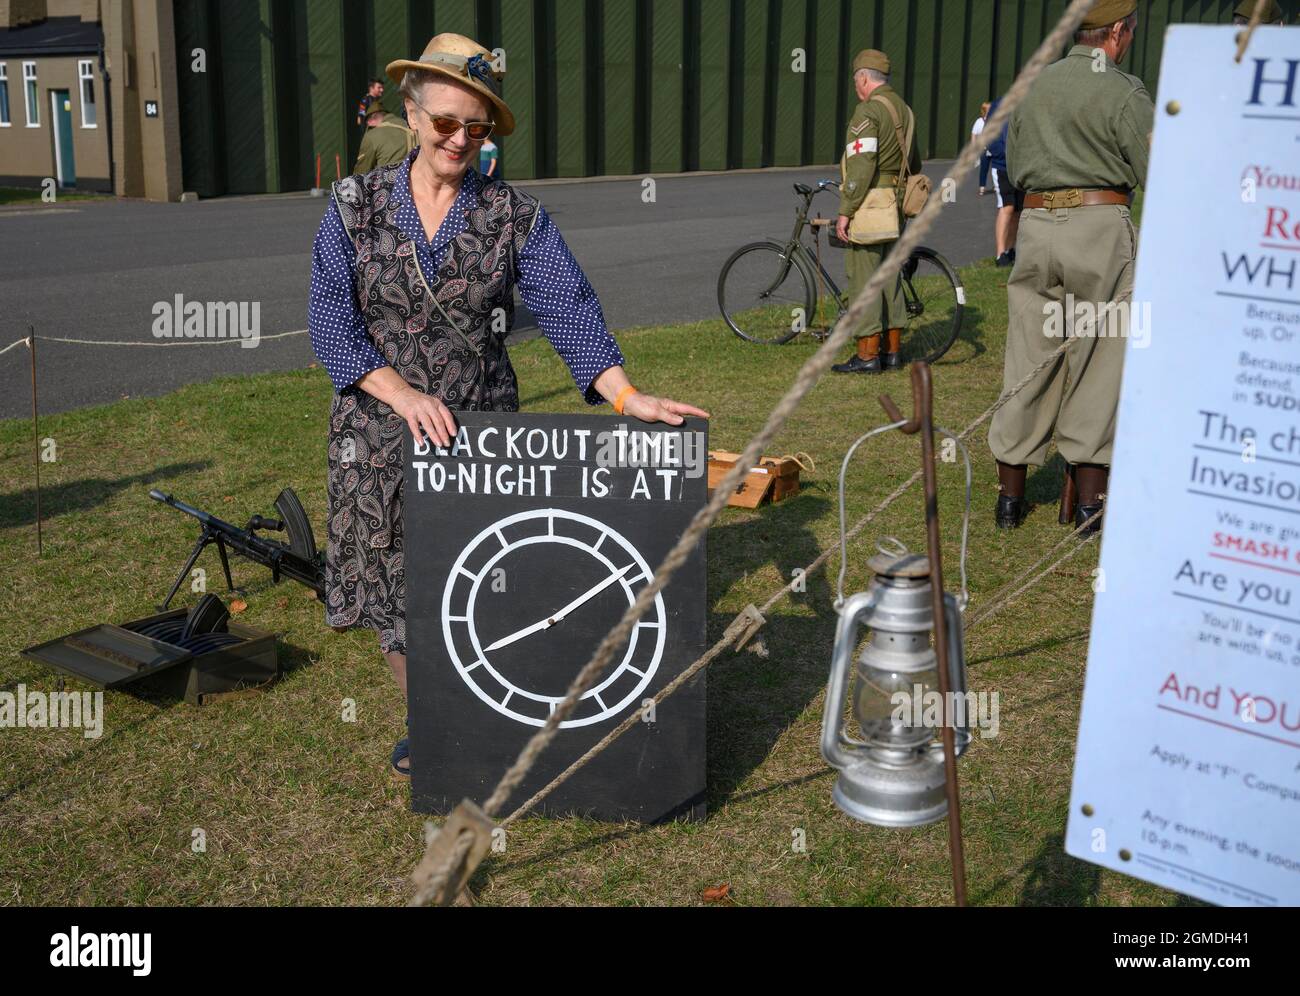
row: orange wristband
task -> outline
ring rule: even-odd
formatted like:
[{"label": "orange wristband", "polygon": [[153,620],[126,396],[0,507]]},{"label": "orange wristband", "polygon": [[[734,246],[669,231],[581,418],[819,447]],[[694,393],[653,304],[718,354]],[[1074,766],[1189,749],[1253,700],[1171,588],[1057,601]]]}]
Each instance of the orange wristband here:
[{"label": "orange wristband", "polygon": [[614,410],[618,415],[622,415],[626,398],[632,394],[635,394],[637,389],[633,385],[628,384],[618,393],[612,404]]}]

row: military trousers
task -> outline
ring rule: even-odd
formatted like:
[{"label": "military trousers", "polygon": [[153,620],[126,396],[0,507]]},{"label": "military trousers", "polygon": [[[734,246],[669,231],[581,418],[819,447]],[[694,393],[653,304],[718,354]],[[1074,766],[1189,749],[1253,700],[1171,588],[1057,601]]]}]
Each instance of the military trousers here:
[{"label": "military trousers", "polygon": [[1065,209],[1028,209],[1021,214],[1016,261],[1007,286],[1009,319],[1004,368],[1003,392],[1015,386],[1061,345],[1063,335],[1072,337],[1074,343],[994,415],[989,432],[989,446],[998,460],[1008,464],[1044,464],[1054,433],[1061,456],[1071,463],[1110,464],[1126,338],[1134,331],[1130,320],[1137,241],[1128,206],[1098,205]]},{"label": "military trousers", "polygon": [[[858,338],[879,334],[885,328],[903,328],[906,324],[906,313],[900,277],[896,277],[892,284],[885,292],[875,295],[868,305],[862,325],[853,333]],[[894,241],[872,245],[850,245],[846,252],[846,267],[848,279],[847,292],[850,302],[855,299],[881,264],[885,256],[893,247]]]}]

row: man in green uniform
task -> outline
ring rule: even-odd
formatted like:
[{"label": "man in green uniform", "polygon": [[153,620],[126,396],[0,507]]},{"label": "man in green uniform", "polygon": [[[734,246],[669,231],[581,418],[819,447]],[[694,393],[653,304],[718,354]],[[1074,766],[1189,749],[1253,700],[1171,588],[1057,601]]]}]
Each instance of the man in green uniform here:
[{"label": "man in green uniform", "polygon": [[376,168],[401,161],[416,146],[414,133],[396,116],[385,111],[381,103],[374,100],[367,109],[367,130],[360,147],[358,158],[353,170],[353,174],[365,174]]},{"label": "man in green uniform", "polygon": [[[1284,13],[1276,0],[1266,0],[1265,7],[1260,20],[1260,25],[1282,26],[1284,22]],[[1257,5],[1257,0],[1241,0],[1233,11],[1233,23],[1239,25],[1247,25]]]},{"label": "man in green uniform", "polygon": [[1099,528],[1111,454],[1136,254],[1136,234],[1128,210],[1134,188],[1145,183],[1155,107],[1141,80],[1117,68],[1133,41],[1137,20],[1135,0],[1098,0],[1085,18],[1066,57],[1045,69],[1010,119],[1007,155],[1011,181],[1026,193],[1016,262],[1008,283],[1009,324],[1004,369],[1004,391],[1014,386],[1059,347],[1063,334],[1075,338],[1069,349],[994,415],[989,433],[990,448],[998,462],[999,488],[995,522],[1000,529],[1019,526],[1027,510],[1024,496],[1027,464],[1043,465],[1054,433],[1071,478],[1066,489],[1077,489],[1076,526],[1091,518],[1089,532]]},{"label": "man in green uniform", "polygon": [[[850,240],[850,226],[855,214],[864,209],[871,189],[886,189],[894,192],[900,225],[902,218],[902,191],[898,181],[905,157],[900,136],[914,130],[914,116],[899,94],[889,85],[890,60],[884,52],[868,49],[859,53],[853,63],[855,89],[859,102],[847,129],[837,235],[850,246],[846,251],[849,299],[855,299],[892,247],[897,238],[861,245]],[[872,300],[857,335],[857,354],[846,362],[832,366],[832,371],[847,373],[872,373],[898,366],[901,329],[906,317],[900,282],[896,277],[892,286]],[[913,139],[907,156],[912,174],[921,172],[921,160]],[[881,361],[882,330],[886,340]]]}]

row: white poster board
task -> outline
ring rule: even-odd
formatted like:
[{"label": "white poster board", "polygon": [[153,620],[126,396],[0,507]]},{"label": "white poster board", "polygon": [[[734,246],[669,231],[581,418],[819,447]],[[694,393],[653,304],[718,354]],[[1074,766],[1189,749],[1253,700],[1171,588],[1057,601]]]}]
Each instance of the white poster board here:
[{"label": "white poster board", "polygon": [[1150,306],[1149,343],[1132,336],[1127,348],[1066,840],[1069,854],[1216,904],[1269,906],[1300,904],[1300,28],[1259,28],[1241,64],[1234,63],[1236,28],[1174,25],[1166,34],[1135,284],[1134,307]]}]

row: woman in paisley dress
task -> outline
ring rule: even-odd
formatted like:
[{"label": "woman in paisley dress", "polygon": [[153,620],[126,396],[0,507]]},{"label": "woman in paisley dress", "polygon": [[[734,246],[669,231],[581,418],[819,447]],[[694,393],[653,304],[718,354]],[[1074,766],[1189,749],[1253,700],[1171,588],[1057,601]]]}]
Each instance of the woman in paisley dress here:
[{"label": "woman in paisley dress", "polygon": [[[434,36],[418,60],[397,60],[386,71],[399,86],[418,144],[404,161],[338,182],[314,243],[308,320],[314,349],[336,388],[329,419],[326,621],[336,629],[372,628],[404,696],[406,688],[402,506],[402,442],[405,431],[447,446],[456,432],[455,410],[518,411],[518,384],[505,347],[516,288],[590,404],[611,403],[620,414],[676,425],[707,413],[690,405],[635,390],[624,371],[622,354],[606,327],[597,297],[545,210],[531,195],[471,170],[488,135],[512,133],[515,118],[500,96],[500,73],[491,67],[492,53],[460,34]],[[392,768],[396,777],[409,777],[409,744],[404,737],[393,751]]]}]

